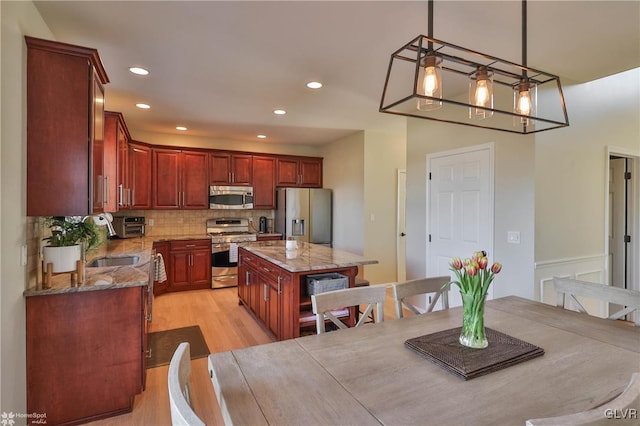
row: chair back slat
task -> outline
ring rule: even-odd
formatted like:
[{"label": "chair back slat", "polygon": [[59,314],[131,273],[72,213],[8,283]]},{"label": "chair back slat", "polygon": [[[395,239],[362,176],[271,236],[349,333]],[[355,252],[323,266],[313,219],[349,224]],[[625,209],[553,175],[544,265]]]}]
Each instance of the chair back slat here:
[{"label": "chair back slat", "polygon": [[325,318],[329,319],[340,328],[349,328],[338,318],[331,312],[347,307],[357,306],[368,304],[365,312],[355,326],[361,326],[375,305],[376,307],[375,323],[384,321],[384,303],[386,296],[386,285],[374,285],[366,287],[355,287],[316,294],[311,296],[313,313],[316,315],[316,328],[318,334],[325,332]]},{"label": "chair back slat", "polygon": [[409,297],[423,294],[434,293],[434,297],[428,307],[426,312],[432,312],[438,300],[442,300],[443,309],[449,309],[448,294],[448,287],[442,288],[451,281],[449,276],[438,276],[434,277],[416,279],[392,284],[393,295],[395,304],[396,317],[401,319],[404,315],[403,312],[403,306],[413,313],[417,315],[422,313],[413,304],[408,301]]},{"label": "chair back slat", "polygon": [[577,309],[583,313],[588,313],[582,304],[578,301],[577,296],[599,300],[605,302],[623,306],[622,310],[609,315],[608,319],[619,319],[635,311],[636,311],[635,325],[640,325],[640,292],[632,290],[567,278],[553,277],[554,289],[557,293],[557,306],[567,308],[567,299],[571,300]]},{"label": "chair back slat", "polygon": [[171,359],[168,372],[168,387],[171,413],[172,425],[205,426],[204,422],[198,417],[192,408],[189,381],[191,368],[190,349],[190,345],[186,342],[182,342],[178,346]]}]

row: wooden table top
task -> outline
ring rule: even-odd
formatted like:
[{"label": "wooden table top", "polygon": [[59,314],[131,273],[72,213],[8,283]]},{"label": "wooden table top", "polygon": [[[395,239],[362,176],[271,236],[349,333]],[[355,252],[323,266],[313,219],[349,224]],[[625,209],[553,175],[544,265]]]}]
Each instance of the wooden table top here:
[{"label": "wooden table top", "polygon": [[461,307],[345,330],[209,355],[209,366],[215,390],[225,421],[236,424],[303,424],[307,425],[348,424],[426,425],[469,424],[481,425],[524,424],[527,419],[554,416],[590,409],[611,399],[625,388],[633,372],[640,370],[640,328],[609,320],[600,319],[512,296],[487,302],[484,325],[543,348],[544,356],[465,382],[404,346],[404,341],[411,338],[461,326]]}]

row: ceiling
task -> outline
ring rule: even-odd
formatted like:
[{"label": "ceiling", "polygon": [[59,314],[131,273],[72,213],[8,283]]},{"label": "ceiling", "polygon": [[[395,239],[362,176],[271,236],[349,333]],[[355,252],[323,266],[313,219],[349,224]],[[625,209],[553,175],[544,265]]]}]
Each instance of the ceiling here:
[{"label": "ceiling", "polygon": [[[215,139],[257,141],[257,134],[268,135],[263,143],[324,145],[361,129],[376,129],[403,124],[404,118],[378,112],[381,93],[391,52],[420,34],[427,34],[427,2],[400,1],[113,1],[35,1],[37,8],[57,40],[98,49],[111,83],[106,86],[106,109],[123,113],[134,139],[137,132],[180,133],[174,126],[183,125],[190,129],[185,134]],[[528,66],[561,76],[563,84],[588,81],[640,66],[640,1],[528,1]],[[521,64],[521,1],[477,1],[435,1],[433,34],[435,38]],[[132,66],[143,66],[151,71],[147,77],[134,76],[127,69]],[[314,91],[304,86],[310,80],[322,81],[324,88]],[[150,103],[151,109],[142,111],[134,106],[138,102]],[[271,112],[280,107],[288,114],[278,117]]]}]

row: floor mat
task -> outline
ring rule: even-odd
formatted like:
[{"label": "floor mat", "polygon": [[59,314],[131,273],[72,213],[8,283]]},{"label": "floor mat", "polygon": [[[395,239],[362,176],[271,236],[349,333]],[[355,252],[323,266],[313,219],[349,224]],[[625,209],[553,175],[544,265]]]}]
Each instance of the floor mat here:
[{"label": "floor mat", "polygon": [[147,360],[147,368],[152,368],[169,364],[176,349],[181,342],[188,342],[190,345],[190,351],[191,359],[195,359],[204,357],[211,354],[199,326],[191,326],[163,331],[148,333],[148,344],[151,351],[151,355]]}]

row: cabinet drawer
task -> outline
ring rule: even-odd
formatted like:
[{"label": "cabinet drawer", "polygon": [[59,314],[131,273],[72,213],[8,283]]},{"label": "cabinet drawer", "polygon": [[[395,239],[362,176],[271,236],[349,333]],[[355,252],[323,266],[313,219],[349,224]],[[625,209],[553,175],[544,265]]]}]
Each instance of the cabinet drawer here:
[{"label": "cabinet drawer", "polygon": [[281,269],[269,262],[261,260],[259,263],[258,270],[265,276],[275,281],[277,281],[280,274],[280,270]]},{"label": "cabinet drawer", "polygon": [[189,250],[206,248],[210,248],[211,244],[211,240],[207,239],[200,239],[196,240],[172,240],[170,243],[170,250]]},{"label": "cabinet drawer", "polygon": [[247,266],[255,268],[258,268],[259,264],[259,262],[258,258],[254,255],[243,251],[239,253],[239,264],[242,266]]}]

